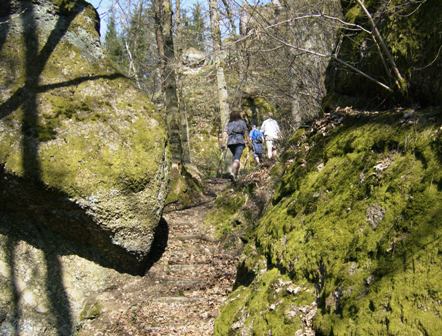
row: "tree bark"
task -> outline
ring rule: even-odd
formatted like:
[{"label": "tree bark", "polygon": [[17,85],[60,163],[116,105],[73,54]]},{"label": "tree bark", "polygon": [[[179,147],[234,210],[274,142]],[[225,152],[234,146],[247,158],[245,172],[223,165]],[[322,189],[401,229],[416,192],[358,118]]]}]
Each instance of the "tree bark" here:
[{"label": "tree bark", "polygon": [[222,133],[227,123],[229,118],[230,110],[228,102],[228,97],[227,84],[226,84],[223,66],[223,58],[221,36],[220,28],[219,23],[219,13],[216,0],[209,0],[209,6],[211,27],[211,31],[213,47],[215,58],[217,85],[218,96],[220,113],[220,130]]},{"label": "tree bark", "polygon": [[182,39],[183,35],[182,27],[181,4],[181,0],[176,0],[175,4],[176,6],[175,20],[176,28],[176,37],[175,42],[177,66],[176,73],[175,71],[177,90],[177,94],[180,122],[180,136],[182,147],[182,159],[183,163],[191,163],[190,150],[190,139],[188,119],[186,107],[185,108],[183,97],[183,87],[181,77],[182,71],[182,67],[181,60],[183,52],[183,43]]},{"label": "tree bark", "polygon": [[170,0],[154,0],[154,8],[155,30],[158,54],[160,61],[161,88],[166,110],[166,120],[168,128],[170,145],[173,163],[183,163],[183,149],[180,137],[180,124],[175,68],[174,64],[175,58],[172,30],[172,9]]},{"label": "tree bark", "polygon": [[232,34],[233,36],[236,32],[236,26],[233,15],[232,11],[229,4],[227,0],[222,0],[224,6],[226,11],[226,14],[232,29]]},{"label": "tree bark", "polygon": [[[244,89],[248,90],[248,73],[250,65],[250,51],[249,53],[250,42],[245,37],[249,31],[249,24],[250,16],[248,12],[247,4],[243,4],[240,9],[240,27],[239,32],[240,34],[239,39],[241,42],[237,43],[237,50],[239,57],[238,63],[239,77],[239,83],[237,91],[239,98],[240,103],[243,98],[242,92],[243,94]],[[254,118],[253,118],[255,123],[259,122]]]}]

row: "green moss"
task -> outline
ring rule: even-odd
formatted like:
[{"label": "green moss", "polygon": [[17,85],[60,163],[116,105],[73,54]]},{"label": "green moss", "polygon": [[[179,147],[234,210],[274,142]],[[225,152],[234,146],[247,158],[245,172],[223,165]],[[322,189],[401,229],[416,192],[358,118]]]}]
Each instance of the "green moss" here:
[{"label": "green moss", "polygon": [[346,11],[345,16],[346,20],[351,23],[355,23],[357,19],[361,16],[362,12],[362,10],[360,6],[359,5],[355,5]]},{"label": "green moss", "polygon": [[278,112],[274,105],[264,97],[256,96],[258,97],[249,97],[243,100],[242,106],[245,119],[247,119],[253,124],[259,125],[267,118],[269,114],[275,115]]},{"label": "green moss", "polygon": [[[89,195],[93,192],[106,191],[116,188],[123,193],[132,193],[144,190],[149,183],[153,183],[163,156],[166,144],[166,135],[161,118],[144,96],[134,88],[128,80],[113,73],[106,63],[98,64],[88,61],[77,47],[70,44],[68,40],[63,39],[57,45],[49,57],[44,68],[39,77],[39,87],[35,95],[36,113],[37,118],[27,133],[27,142],[38,144],[38,160],[40,167],[42,181],[49,186],[65,192],[72,197]],[[10,173],[23,175],[22,144],[20,124],[25,117],[21,107],[1,121],[7,128],[2,135],[0,158]],[[11,93],[22,88],[25,74],[36,69],[24,69],[23,41],[14,34],[9,34],[1,51],[1,58],[15,60],[21,65],[15,73],[9,86]],[[95,25],[90,19],[96,15],[89,6],[75,17],[73,24],[86,29]],[[70,7],[79,1],[61,1],[56,5]],[[46,36],[39,35],[44,46]],[[124,96],[116,95],[115,92],[124,92]]]},{"label": "green moss", "polygon": [[221,162],[220,163],[221,152],[219,147],[218,138],[217,136],[210,134],[210,132],[204,132],[204,130],[199,130],[198,134],[194,134],[191,138],[191,155],[192,161],[197,165],[199,169],[205,176],[209,177],[216,176],[220,168]]},{"label": "green moss", "polygon": [[203,187],[202,187],[201,183],[190,174],[185,167],[177,168],[179,167],[175,167],[171,169],[170,180],[170,185],[169,192],[166,199],[166,204],[174,204],[179,207],[188,207],[197,204],[201,201]]},{"label": "green moss", "polygon": [[240,192],[234,193],[227,191],[216,198],[215,202],[215,206],[213,210],[209,212],[205,219],[206,224],[215,227],[217,236],[220,237],[227,235],[233,232],[234,228],[240,224],[241,220],[241,215],[240,210],[246,201],[246,195]]},{"label": "green moss", "polygon": [[282,336],[292,334],[296,331],[302,328],[302,316],[297,309],[311,304],[314,298],[310,289],[302,288],[299,293],[295,294],[289,290],[292,283],[286,275],[282,275],[277,269],[273,269],[266,272],[259,274],[252,283],[247,287],[242,286],[235,290],[229,297],[227,301],[215,323],[215,335],[238,335],[242,334],[247,330],[250,334],[257,335],[277,335]]},{"label": "green moss", "polygon": [[[442,193],[440,182],[442,174],[440,154],[440,117],[434,117],[434,110],[415,112],[419,122],[408,127],[399,123],[397,114],[387,112],[377,117],[347,119],[342,126],[333,130],[326,138],[319,134],[313,136],[297,133],[291,142],[299,147],[293,158],[294,163],[287,168],[273,199],[273,206],[268,209],[254,231],[250,246],[245,249],[246,256],[244,265],[257,275],[256,266],[261,258],[265,259],[269,268],[276,267],[286,273],[294,283],[307,282],[316,288],[316,299],[319,307],[315,323],[316,332],[325,335],[378,335],[385,334],[394,335],[435,334],[442,327],[439,316],[442,312],[439,302],[442,291],[440,283],[441,269],[435,266],[442,262],[439,248],[442,231]],[[254,280],[250,297],[262,302],[261,293],[255,293]],[[248,304],[243,307],[250,315],[257,307]],[[375,222],[370,215],[373,211],[378,213]],[[261,333],[265,334],[265,328],[254,325]],[[282,320],[282,312],[276,317]]]},{"label": "green moss", "polygon": [[73,11],[78,4],[85,4],[86,2],[82,0],[52,0],[52,1],[62,13],[69,13]]}]

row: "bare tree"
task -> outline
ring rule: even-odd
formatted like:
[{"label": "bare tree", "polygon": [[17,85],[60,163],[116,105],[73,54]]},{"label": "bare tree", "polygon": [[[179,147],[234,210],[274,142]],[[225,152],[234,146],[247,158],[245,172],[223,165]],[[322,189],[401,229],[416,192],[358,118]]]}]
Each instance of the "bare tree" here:
[{"label": "bare tree", "polygon": [[221,37],[219,12],[216,0],[209,0],[210,22],[214,56],[216,68],[216,72],[218,95],[220,115],[220,128],[222,133],[227,123],[229,117],[230,111],[228,100],[228,96],[227,83],[226,83],[223,65],[224,55],[222,48],[222,42]]},{"label": "bare tree", "polygon": [[175,54],[176,60],[177,68],[175,72],[177,88],[177,93],[178,105],[180,113],[180,136],[183,148],[183,163],[191,163],[190,150],[190,139],[188,119],[186,107],[184,104],[182,82],[181,77],[182,65],[181,61],[183,50],[183,43],[182,39],[183,35],[182,19],[181,2],[180,0],[175,0],[176,11],[175,15],[176,37],[175,41],[176,55]]},{"label": "bare tree", "polygon": [[174,163],[183,163],[183,146],[180,134],[180,122],[175,67],[175,54],[172,30],[172,9],[170,0],[154,0],[154,7],[155,29],[158,54],[160,61],[160,70],[162,85],[161,85],[163,97],[165,102],[166,116],[169,134],[169,139],[171,147],[172,159]]}]

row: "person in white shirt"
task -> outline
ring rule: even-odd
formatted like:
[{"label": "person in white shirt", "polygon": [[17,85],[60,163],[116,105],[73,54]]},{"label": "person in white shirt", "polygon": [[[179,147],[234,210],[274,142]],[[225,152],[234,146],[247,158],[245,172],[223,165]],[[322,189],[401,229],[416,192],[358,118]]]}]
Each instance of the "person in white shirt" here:
[{"label": "person in white shirt", "polygon": [[263,123],[261,127],[261,130],[264,134],[264,136],[266,144],[267,151],[267,155],[269,159],[276,158],[277,152],[275,144],[275,140],[279,139],[280,133],[280,129],[278,124],[277,121],[272,118],[272,114],[269,113],[268,117],[267,118]]}]

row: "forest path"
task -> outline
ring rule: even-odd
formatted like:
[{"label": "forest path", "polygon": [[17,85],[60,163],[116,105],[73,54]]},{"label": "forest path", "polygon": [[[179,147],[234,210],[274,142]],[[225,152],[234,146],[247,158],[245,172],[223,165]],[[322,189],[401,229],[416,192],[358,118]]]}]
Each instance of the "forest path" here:
[{"label": "forest path", "polygon": [[[204,224],[204,218],[215,202],[213,195],[206,203],[189,209],[173,211],[163,215],[167,224],[162,233],[167,236],[167,246],[163,247],[162,254],[143,277],[129,277],[105,295],[100,295],[101,312],[98,317],[85,321],[81,327],[79,335],[150,335],[154,336],[173,335],[212,335],[214,322],[220,307],[231,290],[236,277],[237,251],[226,249],[222,241],[216,239],[214,229]],[[210,189],[214,195],[230,185],[224,180],[215,180],[208,183]]]}]

